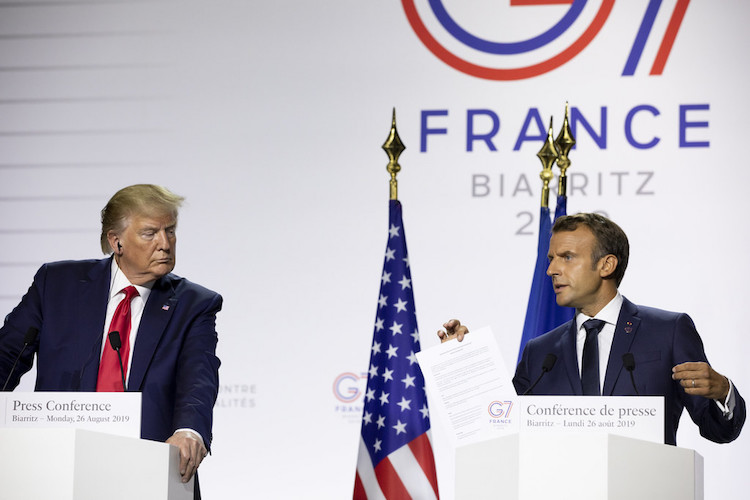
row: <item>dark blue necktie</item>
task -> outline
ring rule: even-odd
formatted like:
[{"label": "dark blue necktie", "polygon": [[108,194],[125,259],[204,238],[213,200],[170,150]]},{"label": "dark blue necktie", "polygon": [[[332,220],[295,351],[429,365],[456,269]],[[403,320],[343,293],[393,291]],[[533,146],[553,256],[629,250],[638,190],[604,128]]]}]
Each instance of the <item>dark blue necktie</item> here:
[{"label": "dark blue necktie", "polygon": [[586,338],[583,351],[581,377],[583,391],[583,395],[593,395],[597,396],[601,395],[600,386],[598,335],[605,322],[601,320],[593,319],[589,319],[582,325],[586,331]]}]

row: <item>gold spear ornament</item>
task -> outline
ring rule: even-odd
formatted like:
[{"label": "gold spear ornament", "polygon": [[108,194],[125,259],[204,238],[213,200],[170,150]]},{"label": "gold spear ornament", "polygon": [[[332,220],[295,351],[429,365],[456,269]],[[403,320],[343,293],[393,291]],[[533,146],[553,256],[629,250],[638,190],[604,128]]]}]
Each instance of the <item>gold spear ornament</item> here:
[{"label": "gold spear ornament", "polygon": [[552,118],[551,116],[547,139],[542,147],[537,154],[537,156],[542,163],[543,169],[540,173],[540,177],[543,183],[541,206],[544,207],[549,207],[549,183],[554,177],[552,170],[552,168],[558,156],[552,136],[553,133]]},{"label": "gold spear ornament", "polygon": [[566,196],[566,189],[567,181],[566,172],[571,163],[568,156],[570,151],[576,142],[569,124],[569,113],[568,104],[566,101],[564,121],[562,128],[555,142],[558,152],[557,164],[561,172],[558,181],[558,196]]},{"label": "gold spear ornament", "polygon": [[390,200],[398,200],[398,186],[396,177],[401,168],[398,162],[399,155],[406,149],[399,136],[396,127],[396,122],[395,107],[393,107],[392,125],[387,139],[381,148],[388,154],[389,162],[387,166],[387,170],[391,176],[390,183]]}]

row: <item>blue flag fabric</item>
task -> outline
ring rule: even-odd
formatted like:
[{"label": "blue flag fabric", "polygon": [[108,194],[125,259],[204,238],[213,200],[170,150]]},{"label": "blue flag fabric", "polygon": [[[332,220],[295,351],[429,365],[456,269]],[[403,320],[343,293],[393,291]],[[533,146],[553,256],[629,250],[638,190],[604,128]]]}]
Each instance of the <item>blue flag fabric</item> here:
[{"label": "blue flag fabric", "polygon": [[[517,360],[520,361],[526,342],[547,332],[572,319],[575,314],[575,308],[561,307],[557,305],[551,279],[546,273],[548,262],[549,241],[551,234],[552,223],[550,219],[550,211],[548,207],[541,207],[538,243],[538,250],[521,341]],[[567,196],[558,196],[555,214],[555,219],[566,215]]]},{"label": "blue flag fabric", "polygon": [[364,403],[360,445],[354,495],[354,499],[377,498],[395,499],[410,498],[439,498],[433,453],[429,436],[430,422],[423,377],[415,356],[420,348],[413,293],[402,215],[402,208],[399,200],[391,200],[389,207],[389,236],[386,249],[370,357],[369,373]]}]

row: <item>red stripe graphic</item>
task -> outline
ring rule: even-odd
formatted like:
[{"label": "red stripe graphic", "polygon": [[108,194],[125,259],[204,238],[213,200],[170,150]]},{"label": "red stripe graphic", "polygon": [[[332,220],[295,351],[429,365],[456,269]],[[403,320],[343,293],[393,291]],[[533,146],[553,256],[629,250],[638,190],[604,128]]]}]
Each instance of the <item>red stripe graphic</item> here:
[{"label": "red stripe graphic", "polygon": [[678,0],[668,25],[663,39],[650,72],[650,75],[661,75],[664,69],[683,19],[686,11],[689,4],[690,0]]}]

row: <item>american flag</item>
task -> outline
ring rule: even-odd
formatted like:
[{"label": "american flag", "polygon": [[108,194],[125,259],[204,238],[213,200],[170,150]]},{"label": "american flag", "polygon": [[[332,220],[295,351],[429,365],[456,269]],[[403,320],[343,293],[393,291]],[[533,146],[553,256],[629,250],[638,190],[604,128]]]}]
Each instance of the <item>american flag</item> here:
[{"label": "american flag", "polygon": [[384,263],[371,352],[353,499],[439,499],[435,466],[429,433],[430,423],[423,377],[415,356],[420,348],[407,250],[402,220],[402,208],[399,200],[390,200],[389,213],[389,234]]}]

